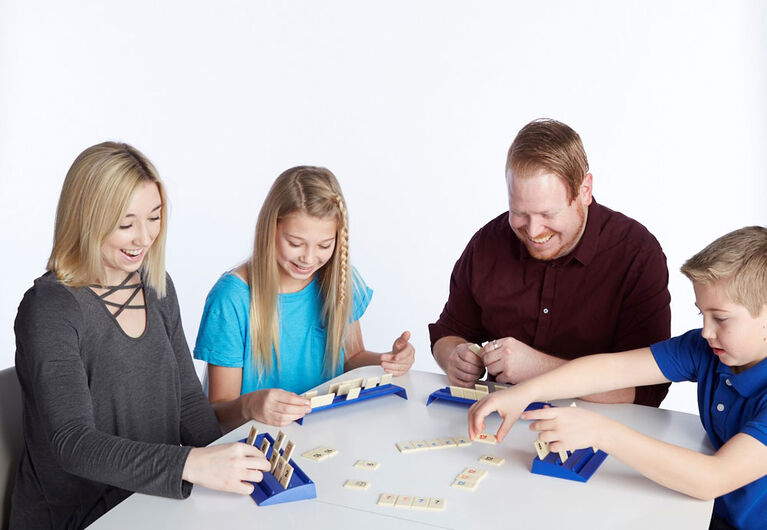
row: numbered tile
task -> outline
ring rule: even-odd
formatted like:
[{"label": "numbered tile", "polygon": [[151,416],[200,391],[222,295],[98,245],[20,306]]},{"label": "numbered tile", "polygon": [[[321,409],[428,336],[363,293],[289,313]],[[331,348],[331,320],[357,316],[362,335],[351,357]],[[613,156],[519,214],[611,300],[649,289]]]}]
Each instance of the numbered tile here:
[{"label": "numbered tile", "polygon": [[380,463],[371,461],[363,460],[358,460],[354,465],[355,468],[364,469],[374,471],[380,467]]},{"label": "numbered tile", "polygon": [[370,487],[370,483],[366,481],[350,479],[344,483],[344,487],[346,488],[360,490],[366,490]]},{"label": "numbered tile", "polygon": [[439,498],[430,498],[429,503],[427,509],[433,511],[444,511],[446,502],[445,499]]},{"label": "numbered tile", "polygon": [[378,505],[383,506],[390,507],[394,507],[398,495],[384,493],[379,496],[377,503]]},{"label": "numbered tile", "polygon": [[500,466],[505,460],[504,458],[488,455],[483,455],[477,460],[480,462],[491,465]]}]

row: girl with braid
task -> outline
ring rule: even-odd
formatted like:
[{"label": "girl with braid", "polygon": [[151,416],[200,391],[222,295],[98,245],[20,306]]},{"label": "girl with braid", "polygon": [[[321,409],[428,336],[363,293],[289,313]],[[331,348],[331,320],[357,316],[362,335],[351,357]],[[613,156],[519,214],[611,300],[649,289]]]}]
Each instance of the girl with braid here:
[{"label": "girl with braid", "polygon": [[409,343],[410,333],[406,330],[393,343],[392,351],[381,354],[367,351],[363,344],[359,322],[373,294],[349,261],[348,224],[346,203],[335,176],[323,167],[299,166],[285,171],[274,182],[259,213],[252,256],[246,263],[220,277],[207,298],[194,351],[195,357],[208,363],[209,397],[220,423],[228,430],[252,419],[272,425],[286,425],[310,411],[310,401],[299,394],[343,372],[367,365],[378,365],[395,376],[405,374],[414,362],[414,347]]}]

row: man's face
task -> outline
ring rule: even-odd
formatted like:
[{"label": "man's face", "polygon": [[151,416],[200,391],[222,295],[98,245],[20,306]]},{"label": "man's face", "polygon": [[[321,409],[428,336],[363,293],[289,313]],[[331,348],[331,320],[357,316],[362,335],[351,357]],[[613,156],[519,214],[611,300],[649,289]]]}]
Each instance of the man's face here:
[{"label": "man's face", "polygon": [[578,194],[573,201],[568,201],[567,190],[564,182],[559,176],[544,169],[533,170],[523,173],[509,169],[506,174],[509,200],[509,223],[512,230],[525,245],[532,257],[541,260],[552,260],[567,254],[576,246],[581,237],[586,224],[587,208],[592,199],[592,174],[586,174]]}]

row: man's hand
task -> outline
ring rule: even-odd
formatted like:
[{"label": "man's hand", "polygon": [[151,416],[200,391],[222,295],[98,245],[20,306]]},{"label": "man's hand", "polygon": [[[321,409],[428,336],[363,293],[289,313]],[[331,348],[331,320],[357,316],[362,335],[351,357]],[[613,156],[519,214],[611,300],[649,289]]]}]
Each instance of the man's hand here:
[{"label": "man's hand", "polygon": [[470,346],[474,345],[470,343],[457,344],[448,358],[446,371],[450,385],[466,387],[473,387],[476,381],[482,378],[485,372],[485,368],[482,358],[478,355],[471,351]]},{"label": "man's hand", "polygon": [[487,342],[482,357],[482,361],[489,374],[494,376],[497,382],[515,384],[535,376],[554,367],[550,366],[545,367],[548,356],[521,342],[511,337],[507,337]]}]

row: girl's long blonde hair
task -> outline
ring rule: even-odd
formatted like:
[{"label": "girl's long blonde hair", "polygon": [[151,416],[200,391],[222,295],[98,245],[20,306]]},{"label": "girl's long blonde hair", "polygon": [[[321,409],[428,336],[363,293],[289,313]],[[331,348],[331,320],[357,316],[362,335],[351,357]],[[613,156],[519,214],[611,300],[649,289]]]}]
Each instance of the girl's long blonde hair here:
[{"label": "girl's long blonde hair", "polygon": [[125,143],[105,142],[87,148],[75,159],[66,176],[59,200],[56,217],[53,248],[47,264],[47,270],[54,272],[60,282],[73,288],[104,281],[104,272],[101,248],[106,238],[118,228],[135,191],[140,184],[148,181],[156,184],[162,200],[160,232],[147,252],[142,265],[145,281],[162,298],[166,293],[165,251],[167,208],[167,197],[155,167],[140,151]]},{"label": "girl's long blonde hair", "polygon": [[287,170],[278,177],[271,188],[260,211],[256,226],[253,253],[247,267],[250,290],[250,325],[253,360],[259,377],[272,368],[272,348],[279,368],[279,318],[278,309],[279,275],[275,246],[277,224],[288,215],[299,211],[320,219],[335,218],[337,222],[336,243],[331,259],[318,271],[322,303],[322,321],[327,333],[327,338],[324,363],[325,374],[330,377],[335,375],[341,362],[341,353],[352,316],[352,294],[353,290],[349,255],[347,210],[346,203],[336,178],[327,168],[308,166],[299,166]]}]

